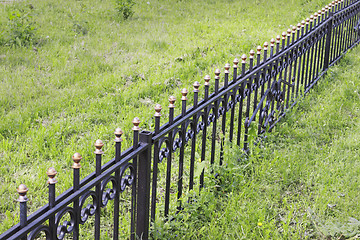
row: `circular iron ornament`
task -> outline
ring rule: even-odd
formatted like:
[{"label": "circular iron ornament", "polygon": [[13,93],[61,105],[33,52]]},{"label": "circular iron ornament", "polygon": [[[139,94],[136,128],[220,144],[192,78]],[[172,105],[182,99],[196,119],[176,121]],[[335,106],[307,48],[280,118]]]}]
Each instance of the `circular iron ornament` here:
[{"label": "circular iron ornament", "polygon": [[29,234],[30,235],[26,238],[29,240],[33,240],[37,239],[37,236],[42,232],[44,232],[46,236],[46,240],[50,240],[51,238],[50,232],[50,228],[49,227],[44,225],[41,225],[37,227]]},{"label": "circular iron ornament", "polygon": [[271,77],[276,77],[277,73],[277,70],[275,69],[274,68],[271,72]]},{"label": "circular iron ornament", "polygon": [[[163,137],[159,140],[158,147],[162,149],[159,152],[159,163],[163,161],[163,159],[168,157],[169,155],[170,150],[168,149],[170,149],[169,144],[170,146],[169,141],[170,140],[166,137]],[[163,145],[164,142],[166,146],[163,148],[160,147]]]},{"label": "circular iron ornament", "polygon": [[[55,224],[57,231],[57,238],[60,240],[64,239],[65,235],[72,232],[74,230],[75,220],[75,214],[74,209],[70,207],[67,207],[63,209],[56,215],[55,220]],[[70,221],[65,220],[60,226],[60,222],[61,220],[67,212],[70,216]]]},{"label": "circular iron ornament", "polygon": [[205,123],[201,121],[197,123],[197,133],[198,133],[203,130],[204,130],[205,126]]},{"label": "circular iron ornament", "polygon": [[[101,207],[105,207],[108,203],[109,200],[113,200],[115,197],[117,186],[117,182],[115,177],[114,176],[110,176],[104,180],[101,184],[101,188],[100,189],[102,198],[101,199]],[[110,181],[112,184],[112,188],[105,188]]]},{"label": "circular iron ornament", "polygon": [[241,101],[241,97],[242,98],[240,94],[237,94],[235,98],[235,99],[237,103]]},{"label": "circular iron ornament", "polygon": [[227,111],[228,111],[234,107],[235,105],[234,100],[233,102],[232,100],[228,102],[227,107]]},{"label": "circular iron ornament", "polygon": [[271,79],[271,75],[266,75],[265,78],[266,83],[267,82]]},{"label": "circular iron ornament", "polygon": [[[175,151],[182,146],[181,131],[181,130],[182,129],[178,128],[176,129],[175,129],[172,136],[173,140],[173,143],[172,150]],[[178,133],[179,135],[179,137],[177,138],[175,138]]]},{"label": "circular iron ornament", "polygon": [[[130,186],[133,184],[135,177],[134,168],[132,164],[128,163],[126,165],[121,168],[120,173],[120,192],[122,192],[127,188],[125,187]],[[127,169],[131,170],[130,171],[130,174],[124,175]]]},{"label": "circular iron ornament", "polygon": [[[84,224],[88,219],[89,216],[93,216],[95,213],[97,204],[97,200],[96,193],[93,191],[89,191],[82,195],[79,202],[79,208],[81,209],[80,216],[80,224]],[[85,202],[90,196],[92,199],[92,204],[87,204],[87,205],[84,209],[83,204],[84,206]]]},{"label": "circular iron ornament", "polygon": [[224,107],[220,106],[222,107],[219,107],[218,112],[218,116],[220,116],[224,114],[225,112],[225,111]]},{"label": "circular iron ornament", "polygon": [[191,139],[194,137],[195,133],[194,133],[192,125],[194,124],[190,124],[190,129],[186,132],[185,137],[185,141],[186,143]]}]

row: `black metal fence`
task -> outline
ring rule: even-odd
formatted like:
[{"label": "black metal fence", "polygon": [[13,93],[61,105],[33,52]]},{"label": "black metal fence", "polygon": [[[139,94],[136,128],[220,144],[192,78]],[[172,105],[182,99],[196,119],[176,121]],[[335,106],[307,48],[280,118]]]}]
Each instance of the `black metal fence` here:
[{"label": "black metal fence", "polygon": [[[296,102],[314,86],[331,65],[335,64],[347,51],[357,45],[360,40],[360,0],[338,0],[331,3],[291,29],[267,43],[257,48],[257,52],[251,51],[248,64],[246,55],[242,56],[240,66],[238,59],[234,60],[232,78],[230,74],[230,65],[226,63],[223,78],[223,86],[220,86],[220,70],[216,69],[214,82],[210,83],[210,76],[205,76],[203,100],[199,100],[199,82],[193,84],[193,106],[187,106],[187,89],[182,89],[181,108],[181,115],[174,117],[175,97],[170,97],[168,122],[160,127],[161,105],[155,105],[155,132],[140,131],[138,118],[133,119],[133,147],[121,152],[121,129],[115,130],[115,157],[102,166],[102,140],[97,140],[95,144],[96,170],[80,181],[80,168],[81,154],[75,153],[73,157],[73,187],[56,197],[55,192],[57,170],[51,168],[47,171],[49,190],[49,203],[27,217],[27,187],[23,184],[19,186],[20,222],[1,235],[0,239],[36,239],[41,232],[48,239],[64,239],[66,235],[72,235],[74,240],[79,238],[79,229],[89,218],[94,218],[94,239],[100,239],[101,209],[112,201],[113,211],[111,223],[113,227],[112,239],[119,239],[120,194],[125,191],[131,194],[128,214],[130,219],[126,238],[133,239],[137,238],[148,239],[150,222],[160,215],[167,217],[181,210],[181,202],[183,191],[204,186],[204,169],[199,177],[194,180],[195,159],[199,157],[201,162],[207,161],[211,164],[222,164],[224,156],[224,143],[228,141],[241,147],[245,153],[248,151],[249,129],[253,128],[260,134],[271,130],[280,119]],[[210,84],[214,84],[214,92],[209,91]]]}]

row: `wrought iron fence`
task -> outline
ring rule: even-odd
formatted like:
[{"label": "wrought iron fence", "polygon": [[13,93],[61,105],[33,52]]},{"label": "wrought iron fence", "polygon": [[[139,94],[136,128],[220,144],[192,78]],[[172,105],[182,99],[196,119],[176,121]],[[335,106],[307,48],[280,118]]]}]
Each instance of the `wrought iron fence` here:
[{"label": "wrought iron fence", "polygon": [[[187,89],[181,90],[181,114],[174,118],[175,97],[170,97],[168,122],[160,127],[161,105],[155,105],[155,132],[140,131],[138,118],[133,119],[133,147],[121,152],[121,129],[115,130],[115,157],[102,166],[103,143],[100,139],[95,142],[96,170],[80,181],[80,168],[81,154],[75,153],[73,157],[73,187],[55,198],[56,169],[48,168],[49,203],[27,217],[27,187],[22,184],[18,187],[20,210],[20,223],[0,235],[0,239],[35,239],[40,232],[48,239],[62,239],[68,234],[72,234],[73,239],[79,239],[79,229],[90,217],[94,216],[94,239],[100,239],[101,208],[105,207],[109,201],[113,201],[113,239],[119,239],[119,195],[127,189],[131,193],[129,239],[137,238],[148,239],[150,222],[160,215],[167,216],[182,209],[181,196],[186,189],[193,189],[197,184],[201,189],[204,185],[204,169],[197,182],[193,179],[197,153],[202,162],[207,160],[211,164],[222,164],[224,156],[224,142],[228,141],[243,148],[245,154],[249,148],[249,129],[254,127],[259,135],[271,130],[286,112],[290,108],[313,87],[332,65],[339,61],[344,54],[360,42],[360,0],[336,0],[295,26],[270,41],[270,45],[266,42],[255,51],[251,50],[248,64],[246,55],[242,55],[240,67],[238,58],[234,60],[232,79],[230,75],[230,64],[226,64],[223,77],[223,86],[220,86],[220,70],[215,70],[214,92],[209,91],[211,76],[204,76],[204,98],[199,101],[199,82],[193,84],[193,106],[187,106]],[[156,209],[159,200],[163,209]],[[175,199],[175,204],[171,204],[171,197]],[[162,189],[159,184],[165,185]]]}]

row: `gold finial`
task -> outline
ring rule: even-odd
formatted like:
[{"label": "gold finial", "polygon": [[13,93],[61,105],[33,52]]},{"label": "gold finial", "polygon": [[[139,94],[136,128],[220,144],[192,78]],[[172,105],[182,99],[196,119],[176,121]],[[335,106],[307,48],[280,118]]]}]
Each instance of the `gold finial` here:
[{"label": "gold finial", "polygon": [[286,32],[283,32],[282,35],[282,39],[286,39]]},{"label": "gold finial", "polygon": [[276,38],[276,43],[280,43],[280,39],[281,39],[280,35],[277,35]]},{"label": "gold finial", "polygon": [[209,86],[209,82],[211,78],[209,77],[211,76],[207,75],[204,77],[205,83],[204,84],[205,86]]},{"label": "gold finial", "polygon": [[287,36],[290,36],[292,31],[290,28],[287,30]]},{"label": "gold finial", "polygon": [[255,51],[251,49],[249,55],[250,53],[250,57],[248,58],[253,59],[254,58],[255,52]]},{"label": "gold finial", "polygon": [[297,26],[298,31],[301,27],[301,23],[298,23]]},{"label": "gold finial", "polygon": [[176,98],[174,96],[170,96],[168,100],[170,104],[169,103],[169,108],[175,108],[174,102],[175,104]]},{"label": "gold finial", "polygon": [[80,162],[82,158],[82,157],[79,153],[75,153],[72,157],[74,164],[73,162],[72,168],[76,169],[80,169],[81,167]]},{"label": "gold finial", "polygon": [[140,121],[138,117],[135,117],[132,122],[134,126],[133,126],[132,130],[135,131],[139,131],[140,130],[139,123],[140,125]]},{"label": "gold finial", "polygon": [[264,45],[264,50],[267,50],[269,44],[267,43],[269,42],[265,42]]},{"label": "gold finial", "polygon": [[322,14],[322,10],[318,10],[318,15],[320,16]]},{"label": "gold finial", "polygon": [[122,142],[122,138],[121,137],[123,133],[122,129],[120,128],[116,128],[114,134],[115,134],[115,138],[114,141],[117,142]]},{"label": "gold finial", "polygon": [[325,14],[326,9],[324,8],[321,9],[322,14]]},{"label": "gold finial", "polygon": [[245,55],[247,54],[243,54],[241,57],[243,65],[245,63],[246,63],[247,56]]},{"label": "gold finial", "polygon": [[154,116],[157,117],[161,117],[161,112],[162,108],[160,104],[156,104],[155,107],[155,112]]},{"label": "gold finial", "polygon": [[220,71],[221,70],[217,69],[215,71],[215,79],[220,79],[219,74],[220,76]]},{"label": "gold finial", "polygon": [[310,19],[308,18],[306,18],[306,24],[308,25],[310,21]]},{"label": "gold finial", "polygon": [[95,152],[93,153],[98,154],[103,154],[103,151],[101,150],[104,144],[102,141],[103,140],[97,139],[99,140],[96,140],[95,144],[94,144],[96,148]]},{"label": "gold finial", "polygon": [[333,6],[332,3],[329,3],[329,9]]},{"label": "gold finial", "polygon": [[325,7],[326,13],[329,9],[329,6],[327,4]]},{"label": "gold finial", "polygon": [[314,15],[311,15],[310,18],[310,22],[313,22],[314,19]]},{"label": "gold finial", "polygon": [[314,14],[314,19],[317,19],[318,15],[318,13],[316,11]]},{"label": "gold finial", "polygon": [[26,198],[26,194],[28,191],[28,189],[25,184],[20,184],[18,188],[17,189],[18,195],[19,193],[19,198],[16,200],[19,202],[27,202],[28,200],[27,196]]},{"label": "gold finial", "polygon": [[230,65],[229,63],[226,63],[224,67],[225,69],[224,73],[229,73]]},{"label": "gold finial", "polygon": [[304,27],[306,22],[304,20],[302,21],[301,22],[302,27]]},{"label": "gold finial", "polygon": [[49,184],[55,184],[57,183],[57,179],[56,181],[55,177],[57,174],[57,170],[56,172],[55,168],[51,167],[47,170],[46,174],[47,174],[49,178],[47,182]]},{"label": "gold finial", "polygon": [[195,81],[193,85],[193,90],[195,93],[199,92],[200,83],[197,81]]},{"label": "gold finial", "polygon": [[295,33],[297,28],[296,26],[292,26],[292,33]]},{"label": "gold finial", "polygon": [[187,89],[185,88],[184,87],[181,91],[182,96],[181,100],[184,101],[188,100],[188,98],[186,97],[188,93]]},{"label": "gold finial", "polygon": [[233,68],[237,68],[238,66],[239,61],[236,57],[233,61],[233,65],[234,63]]},{"label": "gold finial", "polygon": [[257,49],[257,53],[258,55],[261,54],[262,47],[260,46],[258,46]]},{"label": "gold finial", "polygon": [[275,42],[275,39],[273,38],[270,40],[271,44],[270,46],[273,47]]}]

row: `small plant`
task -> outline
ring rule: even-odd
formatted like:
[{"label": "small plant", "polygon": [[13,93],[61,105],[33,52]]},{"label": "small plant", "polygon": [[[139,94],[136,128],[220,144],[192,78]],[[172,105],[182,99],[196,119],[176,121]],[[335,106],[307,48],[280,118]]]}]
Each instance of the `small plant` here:
[{"label": "small plant", "polygon": [[122,16],[124,20],[127,20],[129,18],[134,14],[134,10],[132,9],[135,4],[135,1],[133,0],[115,0],[116,6],[117,7],[115,7],[119,14],[120,15]]},{"label": "small plant", "polygon": [[8,13],[8,23],[6,28],[3,33],[3,40],[1,44],[11,46],[27,46],[31,44],[34,40],[35,32],[36,31],[35,24],[32,20],[32,16],[30,11],[27,11],[23,9],[14,9]]}]

